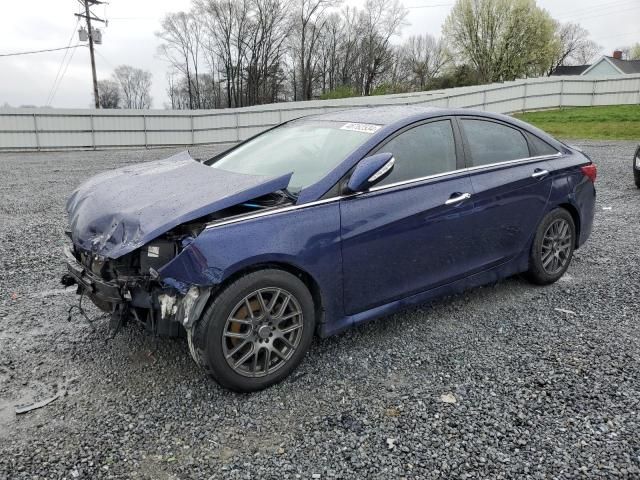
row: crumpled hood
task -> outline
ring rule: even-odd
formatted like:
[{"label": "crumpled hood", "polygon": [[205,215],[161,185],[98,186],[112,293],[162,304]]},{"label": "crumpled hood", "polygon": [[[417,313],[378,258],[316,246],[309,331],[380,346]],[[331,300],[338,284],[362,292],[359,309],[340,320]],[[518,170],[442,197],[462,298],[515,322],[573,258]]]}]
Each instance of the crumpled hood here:
[{"label": "crumpled hood", "polygon": [[178,225],[261,196],[286,188],[291,178],[291,174],[275,177],[256,176],[229,172],[202,164],[196,161],[185,151],[163,160],[132,165],[102,173],[93,177],[76,189],[69,198],[66,207],[69,217],[73,242],[81,248],[102,256],[115,259],[140,247]]}]

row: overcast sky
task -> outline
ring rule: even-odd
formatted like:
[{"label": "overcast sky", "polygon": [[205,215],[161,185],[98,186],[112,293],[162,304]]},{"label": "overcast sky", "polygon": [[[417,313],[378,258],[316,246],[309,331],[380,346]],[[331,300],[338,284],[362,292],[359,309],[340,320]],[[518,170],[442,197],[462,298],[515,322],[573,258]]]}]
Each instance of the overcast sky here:
[{"label": "overcast sky", "polygon": [[[114,68],[121,64],[128,64],[151,71],[153,75],[152,95],[154,108],[163,108],[166,101],[166,78],[167,64],[156,54],[159,41],[155,35],[164,14],[190,8],[191,0],[110,0],[109,5],[94,7],[94,13],[109,20],[108,27],[103,29],[103,44],[98,46],[96,58],[98,79],[108,78]],[[11,57],[0,57],[0,107],[6,102],[12,106],[29,105],[44,105],[54,89],[55,95],[50,105],[56,107],[83,108],[92,106],[92,92],[89,53],[87,48],[77,48],[56,90],[54,83],[65,53],[61,51]],[[73,43],[77,43],[76,13],[79,5],[77,0],[35,0],[18,2],[3,0],[0,12],[0,54],[66,46],[73,32]],[[549,11],[553,17],[562,21],[578,22],[590,31],[593,39],[604,47],[602,53],[611,54],[614,48],[640,41],[640,0],[538,0],[538,4]],[[404,5],[409,8],[408,21],[412,24],[404,29],[403,36],[428,32],[438,37],[453,0],[405,0]],[[346,3],[363,4],[362,0],[356,1]]]}]

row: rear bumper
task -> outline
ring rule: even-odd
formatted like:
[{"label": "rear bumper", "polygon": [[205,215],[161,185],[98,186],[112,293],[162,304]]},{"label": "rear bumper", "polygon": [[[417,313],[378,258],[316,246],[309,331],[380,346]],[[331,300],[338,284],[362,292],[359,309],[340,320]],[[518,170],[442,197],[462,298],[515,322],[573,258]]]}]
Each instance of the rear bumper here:
[{"label": "rear bumper", "polygon": [[578,247],[583,245],[591,235],[595,213],[596,192],[594,184],[588,180],[584,180],[581,184],[576,187],[575,194],[575,201],[580,213],[580,227],[579,236],[577,240],[577,245]]},{"label": "rear bumper", "polygon": [[64,251],[65,259],[68,273],[62,279],[63,283],[68,285],[75,283],[85,291],[89,295],[99,300],[113,304],[125,303],[126,300],[123,294],[123,287],[115,282],[109,282],[102,279],[78,262],[69,246],[65,246]]}]

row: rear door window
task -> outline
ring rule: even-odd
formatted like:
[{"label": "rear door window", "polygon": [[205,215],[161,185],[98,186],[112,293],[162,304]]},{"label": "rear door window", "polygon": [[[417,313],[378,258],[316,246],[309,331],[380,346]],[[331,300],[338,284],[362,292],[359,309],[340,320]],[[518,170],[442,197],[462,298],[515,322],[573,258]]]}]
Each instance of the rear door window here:
[{"label": "rear door window", "polygon": [[402,181],[410,180],[445,172],[456,170],[456,156],[455,143],[451,120],[441,120],[420,125],[412,128],[401,133],[382,146],[378,151],[392,153],[395,159],[394,169],[389,176],[378,185],[386,185]]},{"label": "rear door window", "polygon": [[466,139],[471,162],[471,166],[479,166],[513,160],[530,157],[528,144],[524,135],[519,130],[496,122],[474,119],[462,119],[461,122]]}]

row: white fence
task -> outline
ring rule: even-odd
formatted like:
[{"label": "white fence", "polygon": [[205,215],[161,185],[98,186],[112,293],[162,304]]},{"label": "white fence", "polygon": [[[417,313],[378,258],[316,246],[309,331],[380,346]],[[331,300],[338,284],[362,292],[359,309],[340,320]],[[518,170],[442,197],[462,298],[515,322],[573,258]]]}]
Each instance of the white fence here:
[{"label": "white fence", "polygon": [[0,109],[0,150],[97,149],[119,147],[151,147],[221,143],[234,143],[250,137],[269,127],[294,118],[339,109],[367,106],[402,104],[421,104],[427,106],[473,108],[501,113],[507,113],[563,107],[626,104],[640,104],[640,74],[611,77],[558,77],[527,79],[497,84],[383,96],[284,103],[233,109],[182,111],[160,110]]}]

